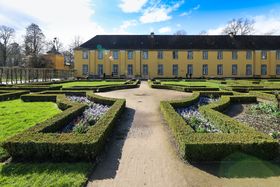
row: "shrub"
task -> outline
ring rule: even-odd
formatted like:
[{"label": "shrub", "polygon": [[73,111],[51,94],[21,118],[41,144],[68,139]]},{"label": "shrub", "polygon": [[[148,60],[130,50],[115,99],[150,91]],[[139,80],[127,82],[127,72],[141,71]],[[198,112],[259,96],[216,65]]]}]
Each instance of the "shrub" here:
[{"label": "shrub", "polygon": [[65,111],[31,128],[26,131],[7,140],[3,144],[3,146],[14,159],[37,160],[75,161],[83,159],[84,160],[92,160],[103,147],[109,134],[112,130],[114,123],[125,107],[125,100],[121,99],[111,99],[95,95],[91,93],[87,93],[87,97],[95,102],[102,101],[102,102],[111,104],[110,109],[98,120],[94,126],[90,126],[86,133],[81,134],[73,132],[74,133],[56,133],[60,130],[69,122],[81,114],[85,109],[86,105],[77,103],[70,102],[64,95],[59,95],[35,94],[28,97],[27,96],[21,97],[27,100],[34,101],[42,99],[43,101],[48,100],[52,100],[54,97],[59,107]]},{"label": "shrub", "polygon": [[198,100],[200,94],[199,92],[195,92],[192,97],[179,101],[161,101],[160,106],[161,110],[166,121],[169,126],[178,146],[179,151],[183,158],[192,161],[207,161],[220,160],[235,152],[243,152],[257,156],[266,159],[272,159],[278,155],[279,151],[279,145],[277,141],[272,139],[270,136],[256,131],[249,127],[220,112],[226,108],[232,102],[238,102],[249,101],[251,102],[256,101],[256,97],[248,96],[222,96],[219,101],[208,105],[201,106],[199,110],[204,116],[206,118],[215,124],[223,133],[196,133],[173,108],[191,105]]},{"label": "shrub", "polygon": [[9,90],[5,91],[0,91],[0,101],[5,101],[15,99],[21,98],[19,97],[24,94],[28,94],[29,92],[30,91],[26,91],[12,90]]}]

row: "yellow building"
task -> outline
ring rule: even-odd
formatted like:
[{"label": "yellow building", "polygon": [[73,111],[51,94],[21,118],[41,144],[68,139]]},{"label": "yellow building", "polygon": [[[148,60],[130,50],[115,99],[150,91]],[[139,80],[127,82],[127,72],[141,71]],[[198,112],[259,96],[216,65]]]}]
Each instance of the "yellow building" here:
[{"label": "yellow building", "polygon": [[65,61],[64,57],[61,53],[57,52],[55,48],[53,48],[53,49],[47,52],[48,53],[43,56],[52,63],[52,68],[56,69],[57,70],[69,70],[69,68],[70,66],[65,63]]},{"label": "yellow building", "polygon": [[186,75],[190,75],[195,78],[204,77],[238,77],[242,78],[259,77],[263,78],[276,77],[280,77],[280,36],[257,36],[253,35],[247,36],[219,35],[215,36],[207,35],[154,35],[152,32],[151,35],[98,35],[83,44],[74,51],[74,66],[77,71],[77,76],[84,77],[91,75],[98,77],[102,77],[104,73],[115,77],[138,78],[173,77],[186,77]]}]

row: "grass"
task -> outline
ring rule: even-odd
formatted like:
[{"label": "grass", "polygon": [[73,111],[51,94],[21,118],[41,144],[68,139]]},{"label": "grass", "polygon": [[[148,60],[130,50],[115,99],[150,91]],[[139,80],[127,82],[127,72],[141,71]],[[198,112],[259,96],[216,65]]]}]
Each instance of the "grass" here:
[{"label": "grass", "polygon": [[63,88],[67,88],[75,86],[95,86],[110,85],[120,84],[124,84],[124,81],[117,82],[111,81],[113,82],[101,81],[87,81],[83,82],[79,81],[81,82],[72,82],[60,84],[58,84],[63,86]]},{"label": "grass", "polygon": [[171,82],[173,81],[168,81],[164,82],[163,80],[162,84],[166,84],[166,85],[170,84],[177,85],[192,86],[204,86],[218,88],[220,84],[213,82],[191,82],[187,81],[189,82],[182,81],[176,82],[177,81]]},{"label": "grass", "polygon": [[[36,124],[45,120],[51,117],[60,112],[60,111],[55,103],[47,102],[24,102],[19,99],[16,100],[0,102],[0,143],[8,138],[25,130]],[[0,147],[0,158],[6,154],[5,150]]]},{"label": "grass", "polygon": [[87,163],[11,163],[7,164],[0,164],[0,186],[7,186],[12,187],[21,186],[30,187],[35,186],[45,187],[76,186],[83,186],[87,180],[87,177],[92,166],[91,164]]}]

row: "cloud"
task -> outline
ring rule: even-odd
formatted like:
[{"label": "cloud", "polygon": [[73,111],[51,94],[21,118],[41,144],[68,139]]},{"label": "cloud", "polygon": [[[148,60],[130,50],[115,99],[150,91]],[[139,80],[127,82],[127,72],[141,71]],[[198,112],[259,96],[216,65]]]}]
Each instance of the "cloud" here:
[{"label": "cloud", "polygon": [[192,13],[200,8],[200,4],[197,5],[191,9],[187,11],[180,14],[180,16],[190,16]]},{"label": "cloud", "polygon": [[128,13],[135,13],[139,12],[144,5],[149,1],[147,0],[121,0],[121,4],[120,2],[119,7],[121,8],[123,12]]},{"label": "cloud", "polygon": [[123,21],[119,28],[115,29],[114,29],[117,34],[129,34],[129,32],[127,31],[129,27],[136,26],[138,23],[138,21],[134,19],[133,20],[129,20]]},{"label": "cloud", "polygon": [[[254,26],[254,30],[252,34],[258,35],[273,34],[280,34],[280,15],[278,14],[271,14],[267,15],[262,15],[252,16],[248,18],[255,20]],[[226,24],[224,25],[220,25],[219,27],[210,29],[207,32],[207,34],[212,35],[218,35],[222,33],[226,26]]]},{"label": "cloud", "polygon": [[255,28],[254,34],[280,34],[280,15],[272,16],[259,15],[252,18],[255,20],[254,28]]},{"label": "cloud", "polygon": [[170,14],[174,11],[176,11],[184,2],[184,0],[180,0],[182,1],[177,2],[174,4],[163,4],[157,1],[155,1],[155,3],[151,5],[144,10],[142,15],[139,19],[140,22],[143,23],[152,23],[166,21],[171,19],[172,17]]},{"label": "cloud", "polygon": [[59,37],[62,42],[67,46],[74,38],[74,36],[79,35],[84,37],[82,38],[88,39],[99,33],[104,33],[104,29],[99,25],[91,20],[91,17],[94,13],[93,6],[90,0],[81,0],[77,1],[71,0],[50,0],[46,1],[30,0],[9,0],[7,1],[0,1],[0,20],[1,24],[8,25],[15,28],[17,33],[17,37],[22,40],[22,36],[25,32],[26,27],[33,22],[39,25],[48,39],[51,39],[55,37]]},{"label": "cloud", "polygon": [[172,29],[169,27],[163,27],[161,28],[157,31],[161,34],[170,33]]}]

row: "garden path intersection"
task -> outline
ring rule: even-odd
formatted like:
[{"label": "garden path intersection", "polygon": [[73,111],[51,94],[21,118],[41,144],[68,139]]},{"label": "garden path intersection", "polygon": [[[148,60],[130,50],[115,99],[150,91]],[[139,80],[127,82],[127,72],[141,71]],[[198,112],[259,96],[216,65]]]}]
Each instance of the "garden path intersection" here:
[{"label": "garden path intersection", "polygon": [[223,178],[208,171],[184,162],[177,154],[174,143],[160,112],[159,103],[163,100],[178,99],[191,96],[191,93],[173,91],[171,90],[164,90],[150,89],[147,82],[142,82],[139,88],[135,89],[120,90],[98,94],[103,96],[117,98],[125,98],[127,108],[121,118],[116,124],[116,128],[100,161],[95,167],[89,180],[88,186],[144,186],[168,186],[172,187],[179,186],[276,186],[280,184],[280,177],[276,176],[264,178],[258,178],[254,177],[246,178]]}]

